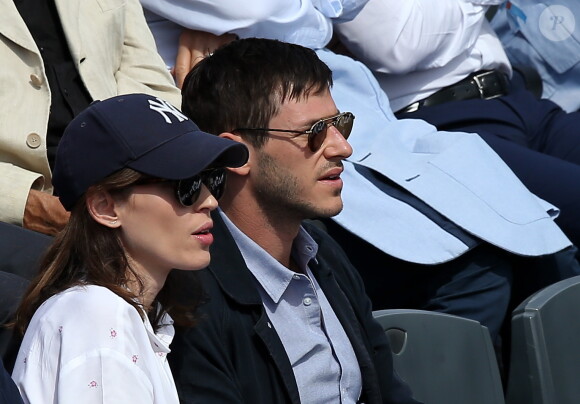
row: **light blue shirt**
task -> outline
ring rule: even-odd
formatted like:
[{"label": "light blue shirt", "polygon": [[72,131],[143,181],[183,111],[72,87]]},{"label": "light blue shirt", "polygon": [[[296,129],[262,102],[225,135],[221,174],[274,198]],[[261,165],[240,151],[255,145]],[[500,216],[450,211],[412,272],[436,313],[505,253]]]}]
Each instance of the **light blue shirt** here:
[{"label": "light blue shirt", "polygon": [[315,278],[308,267],[308,263],[316,257],[318,246],[302,227],[293,245],[292,257],[303,273],[293,272],[282,265],[236,227],[221,211],[222,217],[236,242],[246,263],[256,280],[256,284],[269,319],[281,340],[292,366],[299,392],[301,402],[310,404],[345,403],[356,403],[361,393],[362,383],[358,362],[351,344],[343,328]]},{"label": "light blue shirt", "polygon": [[156,41],[158,50],[169,68],[174,65],[178,47],[178,39],[183,27],[215,34],[233,33],[242,38],[252,37],[277,39],[281,41],[299,44],[314,49],[322,48],[330,42],[333,32],[333,23],[350,20],[358,13],[368,0],[247,0],[140,0],[145,10],[145,16]]},{"label": "light blue shirt", "polygon": [[580,107],[580,2],[576,0],[544,0],[540,2],[536,0],[514,0],[509,2],[509,8],[505,5],[498,10],[492,21],[492,26],[496,31],[512,64],[520,64],[534,67],[542,77],[543,83],[543,98],[549,98],[567,111],[577,111]]}]

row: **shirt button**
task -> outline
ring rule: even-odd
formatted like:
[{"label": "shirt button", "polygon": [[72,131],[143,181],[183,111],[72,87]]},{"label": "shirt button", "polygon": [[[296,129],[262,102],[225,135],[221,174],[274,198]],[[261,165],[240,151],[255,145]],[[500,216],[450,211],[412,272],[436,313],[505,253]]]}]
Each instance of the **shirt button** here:
[{"label": "shirt button", "polygon": [[43,79],[39,76],[35,74],[31,74],[30,76],[30,80],[34,86],[39,87],[43,84]]},{"label": "shirt button", "polygon": [[298,280],[300,279],[300,276],[296,274],[294,276],[293,274],[293,279]]},{"label": "shirt button", "polygon": [[311,305],[312,301],[312,299],[307,297],[307,298],[304,299],[303,302],[304,305],[307,306]]},{"label": "shirt button", "polygon": [[41,140],[40,136],[36,133],[30,133],[27,137],[26,142],[29,147],[34,149],[37,148],[41,145]]}]

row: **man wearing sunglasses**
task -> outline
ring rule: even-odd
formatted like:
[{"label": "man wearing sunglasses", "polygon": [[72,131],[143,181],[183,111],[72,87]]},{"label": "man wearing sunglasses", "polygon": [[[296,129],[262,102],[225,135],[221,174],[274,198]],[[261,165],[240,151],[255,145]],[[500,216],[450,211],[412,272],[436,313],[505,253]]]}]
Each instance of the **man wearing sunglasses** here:
[{"label": "man wearing sunglasses", "polygon": [[[178,331],[172,345],[171,363],[182,402],[271,404],[276,403],[416,403],[407,387],[394,373],[389,343],[381,327],[373,320],[370,303],[358,274],[338,245],[323,231],[310,223],[302,225],[305,219],[335,216],[341,209],[343,161],[351,155],[352,149],[346,139],[350,134],[355,118],[352,113],[338,110],[330,94],[331,72],[310,49],[269,41],[256,50],[261,58],[269,54],[273,59],[272,64],[263,64],[259,76],[260,86],[248,83],[247,95],[251,101],[238,108],[231,108],[215,128],[228,127],[221,136],[247,144],[250,154],[247,165],[227,171],[227,186],[219,203],[223,210],[214,215],[214,242],[210,267],[200,273],[208,300],[201,308],[198,325],[190,329]],[[189,114],[205,114],[235,102],[246,83],[235,72],[256,72],[253,58],[254,44],[242,42],[216,52],[186,80],[183,106]],[[212,86],[221,71],[222,79],[231,84],[231,90],[206,93],[207,86]],[[237,64],[247,56],[251,63],[238,71]],[[294,66],[286,65],[285,60],[293,60]],[[269,89],[276,90],[270,98]]]},{"label": "man wearing sunglasses", "polygon": [[276,129],[274,128],[237,128],[232,131],[235,132],[239,132],[258,131],[266,134],[270,132],[277,132],[291,134],[295,137],[302,135],[308,135],[308,145],[311,151],[316,152],[322,145],[326,137],[327,130],[329,125],[336,127],[339,132],[347,139],[352,130],[354,119],[354,115],[350,112],[344,112],[328,118],[324,118],[317,121],[307,130]]},{"label": "man wearing sunglasses", "polygon": [[[554,254],[571,244],[546,213],[551,208],[526,190],[504,163],[476,135],[438,132],[424,123],[392,120],[382,132],[351,132],[352,124],[364,126],[367,118],[385,121],[354,90],[369,94],[372,77],[352,83],[336,82],[332,90],[330,77],[321,73],[327,66],[311,52],[301,47],[264,39],[241,39],[219,49],[193,69],[183,85],[183,111],[209,132],[245,143],[251,149],[248,165],[228,172],[228,188],[220,202],[223,212],[215,221],[216,237],[210,269],[203,275],[210,298],[198,327],[177,336],[172,359],[180,392],[185,402],[287,402],[335,402],[321,386],[346,387],[343,402],[349,402],[348,392],[357,391],[358,381],[333,370],[351,365],[348,359],[316,355],[326,346],[313,343],[316,334],[332,344],[353,348],[361,370],[362,402],[378,402],[369,398],[374,386],[372,372],[378,369],[380,390],[385,403],[392,386],[391,369],[378,368],[376,362],[390,363],[385,342],[370,321],[369,307],[359,278],[346,261],[343,250],[309,224],[303,224],[316,243],[306,243],[300,225],[302,219],[324,218],[329,230],[344,239],[343,248],[355,253],[366,287],[373,290],[374,308],[419,308],[456,314],[480,321],[487,326],[498,349],[500,327],[508,311],[517,264],[521,267],[518,275],[530,278],[530,288],[519,290],[514,302],[534,288],[579,272],[573,249]],[[335,344],[334,334],[335,316],[349,343]],[[356,110],[356,118],[332,101],[337,95]],[[365,351],[376,359],[375,366],[364,367]],[[347,136],[360,147],[353,151],[345,140]],[[355,331],[369,350],[360,350]],[[312,286],[310,291],[300,290],[300,281]],[[333,308],[327,316],[325,301]],[[342,74],[337,63],[333,74]],[[378,102],[388,102],[380,93]]]}]

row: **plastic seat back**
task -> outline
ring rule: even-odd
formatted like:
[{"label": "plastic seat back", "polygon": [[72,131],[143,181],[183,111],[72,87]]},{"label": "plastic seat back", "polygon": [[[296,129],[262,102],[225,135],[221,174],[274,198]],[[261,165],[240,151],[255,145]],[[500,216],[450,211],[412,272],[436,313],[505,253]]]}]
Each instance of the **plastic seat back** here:
[{"label": "plastic seat back", "polygon": [[410,385],[415,398],[429,404],[504,404],[503,391],[496,357],[487,328],[476,321],[441,313],[417,310],[382,310],[373,312],[375,318],[382,326],[389,338],[393,352],[394,367],[401,378]]},{"label": "plastic seat back", "polygon": [[534,294],[519,305],[512,313],[512,341],[510,367],[506,400],[510,404],[580,404],[580,275],[553,284]]}]

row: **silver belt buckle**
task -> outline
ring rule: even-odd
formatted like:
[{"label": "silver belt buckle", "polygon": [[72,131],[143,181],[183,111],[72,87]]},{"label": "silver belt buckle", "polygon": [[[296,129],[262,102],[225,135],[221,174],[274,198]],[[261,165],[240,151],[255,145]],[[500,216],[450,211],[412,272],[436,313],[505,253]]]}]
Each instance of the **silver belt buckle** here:
[{"label": "silver belt buckle", "polygon": [[[475,82],[482,99],[486,100],[496,98],[502,96],[501,90],[496,94],[490,95],[486,93],[484,85],[485,79],[487,77],[494,77],[498,72],[492,70],[490,71],[484,72],[480,74],[472,76]],[[493,80],[494,84],[499,84],[497,78]]]}]

